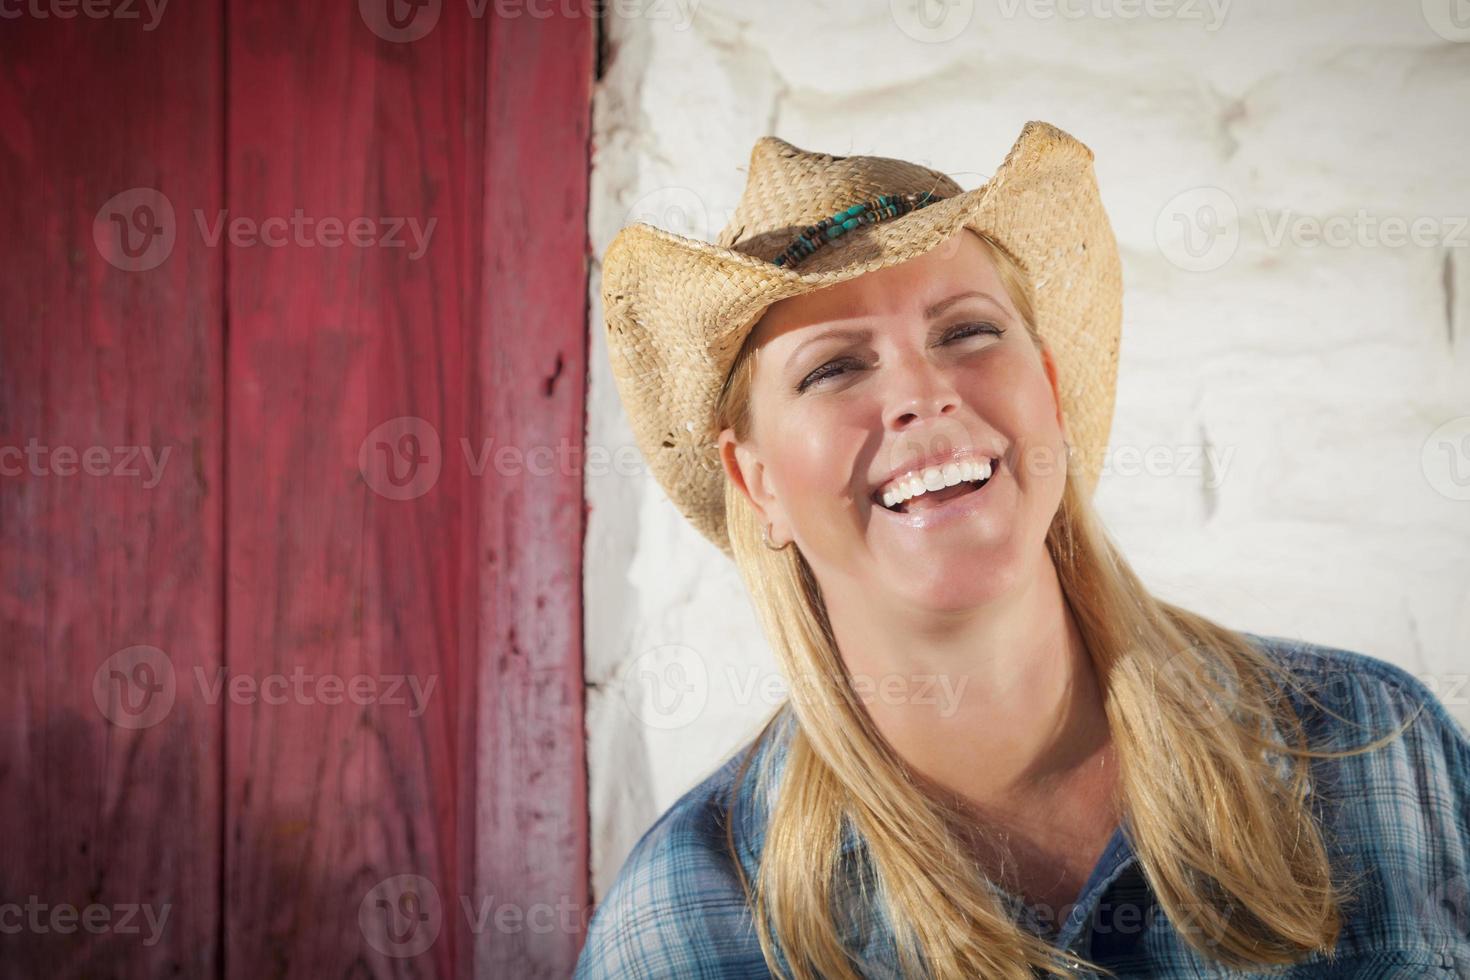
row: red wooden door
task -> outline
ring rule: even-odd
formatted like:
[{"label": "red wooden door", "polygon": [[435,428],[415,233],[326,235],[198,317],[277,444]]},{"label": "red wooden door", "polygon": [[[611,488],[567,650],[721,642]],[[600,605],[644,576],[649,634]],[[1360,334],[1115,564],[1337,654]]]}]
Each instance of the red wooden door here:
[{"label": "red wooden door", "polygon": [[[25,14],[0,31],[0,171],[6,268],[0,300],[0,655],[11,681],[0,752],[0,974],[20,976],[567,976],[576,958],[588,906],[580,644],[581,472],[526,465],[530,457],[582,442],[585,359],[587,125],[597,24],[586,16],[496,16],[493,4],[290,3],[167,5],[158,19]],[[7,902],[25,913],[22,929],[8,929]]]}]

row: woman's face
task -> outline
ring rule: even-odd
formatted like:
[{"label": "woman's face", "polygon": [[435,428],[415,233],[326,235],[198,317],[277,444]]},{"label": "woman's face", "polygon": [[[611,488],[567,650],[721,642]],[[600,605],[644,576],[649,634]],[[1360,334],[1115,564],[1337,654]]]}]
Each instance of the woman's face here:
[{"label": "woman's face", "polygon": [[[1065,437],[1053,359],[1034,345],[979,238],[967,230],[921,257],[774,304],[755,328],[751,439],[738,445],[727,428],[719,440],[727,472],[746,491],[778,544],[794,539],[825,589],[851,588],[863,596],[878,591],[936,611],[968,608],[1019,588],[1032,573],[1061,498],[1065,476]],[[925,466],[953,456],[961,461],[929,472],[928,485],[942,486],[946,479],[972,481],[918,495],[890,509],[882,502],[883,491],[925,485]],[[993,469],[988,481],[972,490],[988,459]]]}]

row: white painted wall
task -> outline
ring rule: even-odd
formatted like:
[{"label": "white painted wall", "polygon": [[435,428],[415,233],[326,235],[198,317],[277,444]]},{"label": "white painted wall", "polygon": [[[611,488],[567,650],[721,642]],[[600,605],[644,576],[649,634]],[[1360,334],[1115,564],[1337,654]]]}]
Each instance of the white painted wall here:
[{"label": "white painted wall", "polygon": [[[712,240],[737,204],[752,141],[770,132],[806,149],[906,157],[950,172],[965,189],[984,183],[1029,118],[1055,123],[1089,145],[1123,255],[1126,289],[1124,334],[1111,457],[1095,499],[1125,553],[1156,592],[1235,627],[1351,648],[1403,665],[1429,682],[1459,719],[1470,720],[1470,422],[1470,20],[1452,20],[1456,0],[1212,0],[831,0],[827,2],[625,0],[611,5],[606,73],[596,93],[591,235],[598,256],[629,219]],[[594,889],[600,898],[638,836],[674,800],[753,734],[779,691],[748,685],[775,676],[775,666],[734,566],[684,522],[640,462],[610,375],[601,330],[593,326],[588,443],[609,451],[611,466],[589,474],[585,594]],[[1213,205],[1229,233],[1196,259],[1183,249],[1178,215],[1200,230]],[[682,669],[685,698],[676,705],[666,672],[655,704],[637,673]],[[1346,245],[1314,244],[1309,230],[1330,218]],[[1390,222],[1418,221],[1418,242],[1394,244]],[[1212,476],[1190,457],[1207,444],[1220,464]],[[1140,455],[1155,447],[1166,472],[1145,472]],[[594,264],[591,322],[603,323]]]}]

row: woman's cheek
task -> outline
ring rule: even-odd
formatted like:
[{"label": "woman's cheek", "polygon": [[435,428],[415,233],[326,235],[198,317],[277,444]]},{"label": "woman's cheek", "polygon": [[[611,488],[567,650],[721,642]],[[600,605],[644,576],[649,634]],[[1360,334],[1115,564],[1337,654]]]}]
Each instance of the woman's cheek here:
[{"label": "woman's cheek", "polygon": [[825,489],[834,476],[831,464],[823,455],[823,443],[812,426],[793,420],[788,425],[779,460],[780,480],[787,499],[800,507],[821,500],[826,496]]}]

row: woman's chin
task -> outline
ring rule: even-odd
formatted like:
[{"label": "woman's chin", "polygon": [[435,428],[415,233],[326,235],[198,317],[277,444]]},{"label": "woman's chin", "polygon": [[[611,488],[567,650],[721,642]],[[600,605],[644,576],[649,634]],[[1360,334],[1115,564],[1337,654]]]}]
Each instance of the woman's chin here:
[{"label": "woman's chin", "polygon": [[883,575],[892,591],[905,597],[912,605],[940,612],[970,609],[1002,599],[1014,591],[1018,576],[1017,562],[1008,549],[987,549],[956,554],[944,554],[942,548],[928,559],[888,567]]}]

